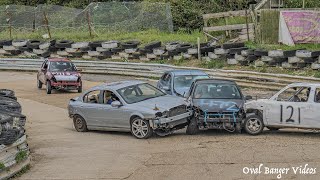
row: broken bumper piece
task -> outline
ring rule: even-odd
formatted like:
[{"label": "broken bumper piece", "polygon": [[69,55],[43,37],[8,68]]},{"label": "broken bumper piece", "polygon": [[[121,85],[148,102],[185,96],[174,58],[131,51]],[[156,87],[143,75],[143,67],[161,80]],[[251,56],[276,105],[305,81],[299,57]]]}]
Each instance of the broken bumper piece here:
[{"label": "broken bumper piece", "polygon": [[189,118],[192,114],[192,111],[188,111],[188,112],[171,117],[165,117],[167,118],[162,117],[157,119],[153,119],[152,121],[153,127],[154,129],[161,128],[172,128],[178,125],[183,124],[188,122],[188,116]]}]

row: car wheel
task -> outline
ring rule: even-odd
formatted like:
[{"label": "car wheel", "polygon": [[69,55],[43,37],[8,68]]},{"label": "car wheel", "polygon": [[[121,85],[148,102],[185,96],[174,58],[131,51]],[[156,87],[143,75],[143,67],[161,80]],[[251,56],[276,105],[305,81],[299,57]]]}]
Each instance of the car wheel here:
[{"label": "car wheel", "polygon": [[256,135],[260,134],[263,130],[264,126],[263,121],[261,117],[257,115],[251,115],[246,118],[244,127],[246,132],[251,135]]},{"label": "car wheel", "polygon": [[78,87],[78,93],[82,93],[82,85]]},{"label": "car wheel", "polygon": [[191,135],[197,134],[199,131],[199,129],[197,125],[197,121],[196,121],[195,117],[192,117],[190,120],[189,126],[188,124],[186,131],[186,134]]},{"label": "car wheel", "polygon": [[39,80],[37,80],[37,85],[38,89],[41,89],[42,87],[42,82]]},{"label": "car wheel", "polygon": [[152,135],[153,131],[149,124],[149,122],[140,118],[141,117],[136,117],[138,118],[134,118],[131,122],[131,131],[132,135],[139,139],[146,139],[150,137]]},{"label": "car wheel", "polygon": [[73,117],[73,120],[75,129],[79,132],[84,132],[88,131],[86,121],[80,116],[77,115]]},{"label": "car wheel", "polygon": [[47,81],[46,90],[47,94],[51,94],[52,89],[51,84],[51,82],[49,81]]}]

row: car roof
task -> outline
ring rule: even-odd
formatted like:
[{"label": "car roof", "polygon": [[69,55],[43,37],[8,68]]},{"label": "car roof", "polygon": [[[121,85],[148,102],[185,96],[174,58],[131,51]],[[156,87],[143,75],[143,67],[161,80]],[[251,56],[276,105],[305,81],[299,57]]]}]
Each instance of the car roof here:
[{"label": "car roof", "polygon": [[195,83],[216,83],[231,84],[236,84],[236,82],[232,80],[221,79],[213,78],[209,78],[207,79],[199,79],[195,80]]},{"label": "car roof", "polygon": [[207,76],[207,73],[204,72],[200,70],[169,70],[171,71],[166,71],[166,73],[170,73],[174,75],[174,76],[189,75],[203,75]]},{"label": "car roof", "polygon": [[50,62],[52,62],[55,61],[53,62],[59,61],[70,62],[70,60],[66,58],[48,58],[49,63]]},{"label": "car roof", "polygon": [[320,83],[313,83],[302,82],[298,83],[294,83],[287,85],[290,87],[301,86],[305,86],[310,87],[308,86],[313,87],[320,87]]},{"label": "car roof", "polygon": [[122,88],[134,85],[146,83],[147,82],[136,80],[132,80],[128,81],[123,81],[107,83],[104,83],[100,85],[94,87],[89,90],[89,91],[96,90],[102,90],[106,89],[115,90],[115,91]]}]

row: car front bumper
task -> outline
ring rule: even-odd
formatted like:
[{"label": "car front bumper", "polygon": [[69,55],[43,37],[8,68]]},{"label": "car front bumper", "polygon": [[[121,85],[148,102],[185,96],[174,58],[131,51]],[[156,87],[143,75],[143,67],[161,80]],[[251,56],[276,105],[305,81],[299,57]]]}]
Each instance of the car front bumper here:
[{"label": "car front bumper", "polygon": [[189,118],[192,114],[192,111],[188,111],[185,113],[174,116],[165,118],[163,117],[159,117],[161,118],[151,120],[152,122],[152,127],[153,129],[162,128],[172,128],[178,125],[180,125],[188,122],[188,116]]},{"label": "car front bumper", "polygon": [[81,86],[81,82],[73,81],[59,81],[57,82],[51,81],[51,86],[54,87],[66,88],[71,87],[76,87],[74,88]]}]

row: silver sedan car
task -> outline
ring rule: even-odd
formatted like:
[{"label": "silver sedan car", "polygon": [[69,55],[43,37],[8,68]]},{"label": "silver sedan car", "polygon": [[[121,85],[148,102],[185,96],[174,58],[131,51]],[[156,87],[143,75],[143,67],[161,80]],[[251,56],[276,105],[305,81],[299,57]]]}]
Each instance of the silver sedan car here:
[{"label": "silver sedan car", "polygon": [[80,132],[84,132],[88,130],[126,131],[131,132],[136,138],[143,139],[149,138],[154,132],[161,136],[171,134],[174,130],[183,128],[187,125],[189,118],[192,114],[192,111],[187,109],[186,103],[183,98],[169,95],[167,95],[155,87],[147,83],[140,81],[124,81],[104,84],[94,87],[84,93],[80,96],[70,100],[68,108],[69,113],[69,117],[73,119],[75,129]]}]

